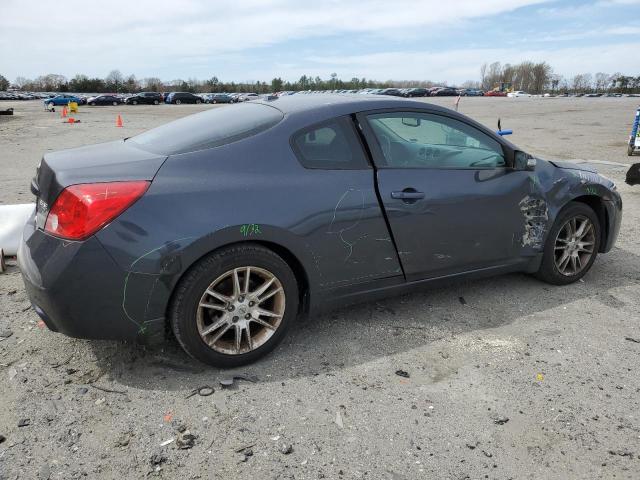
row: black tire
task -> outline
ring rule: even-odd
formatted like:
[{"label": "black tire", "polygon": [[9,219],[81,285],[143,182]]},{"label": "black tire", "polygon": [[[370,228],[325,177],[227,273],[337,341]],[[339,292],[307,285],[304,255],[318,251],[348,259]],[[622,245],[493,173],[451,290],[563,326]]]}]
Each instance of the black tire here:
[{"label": "black tire", "polygon": [[213,104],[217,104],[217,100],[214,99],[212,102]]},{"label": "black tire", "polygon": [[137,105],[139,103],[135,100],[134,100],[131,102],[133,105]]},{"label": "black tire", "polygon": [[200,100],[196,100],[195,102],[196,104],[200,104],[203,102]]},{"label": "black tire", "polygon": [[629,156],[633,156],[634,152],[634,143],[629,143],[628,146],[627,155]]},{"label": "black tire", "polygon": [[181,100],[177,99],[179,100],[175,100],[175,104],[178,105],[182,104],[181,103]]},{"label": "black tire", "polygon": [[92,106],[96,106],[96,103],[94,102],[90,102],[89,105]]},{"label": "black tire", "polygon": [[[255,244],[243,244],[236,246],[228,247],[212,253],[202,259],[187,272],[175,288],[168,312],[168,317],[176,339],[185,351],[194,358],[212,366],[230,368],[253,362],[273,350],[284,338],[289,327],[295,320],[298,313],[299,297],[297,280],[291,269],[283,259],[272,251]],[[200,336],[196,322],[197,309],[202,295],[214,280],[226,272],[243,266],[254,266],[268,270],[279,280],[285,293],[285,308],[283,317],[277,329],[266,342],[254,350],[240,354],[226,354],[216,351],[207,345]]]},{"label": "black tire", "polygon": [[[597,256],[600,247],[601,235],[601,227],[598,217],[591,207],[581,202],[571,202],[559,212],[559,213],[549,233],[545,244],[543,258],[540,268],[535,274],[537,278],[545,282],[555,285],[565,285],[573,283],[579,280],[589,271]],[[571,275],[565,275],[560,272],[556,264],[555,255],[556,240],[560,231],[570,218],[574,218],[579,216],[583,216],[588,218],[593,225],[595,232],[595,236],[592,255],[587,263],[578,273]]]},{"label": "black tire", "polygon": [[159,103],[159,101],[158,100],[154,100],[153,104],[156,105],[160,104]]}]

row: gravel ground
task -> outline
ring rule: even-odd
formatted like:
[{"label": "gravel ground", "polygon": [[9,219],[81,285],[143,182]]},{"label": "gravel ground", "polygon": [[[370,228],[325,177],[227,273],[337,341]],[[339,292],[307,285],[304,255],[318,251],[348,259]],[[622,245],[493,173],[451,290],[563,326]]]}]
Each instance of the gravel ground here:
[{"label": "gravel ground", "polygon": [[[75,340],[47,331],[30,308],[16,266],[0,277],[0,479],[159,478],[360,479],[640,479],[640,313],[640,188],[624,185],[625,165],[597,164],[601,172],[617,181],[626,206],[619,241],[612,252],[599,258],[584,281],[565,287],[551,287],[525,275],[508,275],[352,307],[301,321],[277,351],[254,365],[234,371],[212,369],[189,359],[173,341],[153,349],[123,343]],[[460,110],[493,127],[500,116],[504,128],[514,128],[513,142],[542,157],[629,163],[625,146],[637,99],[464,99]],[[27,186],[44,151],[121,138],[209,106],[81,107],[79,125],[63,125],[58,113],[44,113],[39,102],[4,102],[0,108],[15,107],[17,116],[0,118],[0,203],[32,202]],[[213,386],[212,396],[191,395],[195,388]],[[123,114],[124,129],[115,128],[115,114]],[[229,388],[219,382],[240,375]],[[437,104],[451,105],[453,98],[436,99]]]}]

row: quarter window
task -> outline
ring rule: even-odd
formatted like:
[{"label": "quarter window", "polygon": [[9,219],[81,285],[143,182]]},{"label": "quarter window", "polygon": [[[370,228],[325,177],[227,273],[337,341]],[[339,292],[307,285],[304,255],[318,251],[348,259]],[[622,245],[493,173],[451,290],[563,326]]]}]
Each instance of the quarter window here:
[{"label": "quarter window", "polygon": [[341,117],[303,130],[295,134],[292,140],[293,147],[297,156],[304,167],[314,169],[364,169],[369,167],[361,145],[354,128],[353,123],[350,117]]},{"label": "quarter window", "polygon": [[499,142],[477,129],[457,120],[440,115],[411,112],[396,112],[392,113],[368,115],[368,121],[377,139],[383,155],[384,167],[397,168],[482,169],[491,169],[505,166],[504,152]]}]

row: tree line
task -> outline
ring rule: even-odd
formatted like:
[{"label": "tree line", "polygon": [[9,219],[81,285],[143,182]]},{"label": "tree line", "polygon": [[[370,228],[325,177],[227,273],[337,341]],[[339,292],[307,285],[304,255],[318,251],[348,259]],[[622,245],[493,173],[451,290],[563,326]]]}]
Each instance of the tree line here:
[{"label": "tree line", "polygon": [[[334,72],[326,79],[305,75],[301,76],[297,81],[284,80],[280,77],[273,78],[270,83],[258,81],[254,82],[224,82],[214,76],[206,80],[195,79],[164,81],[159,78],[153,77],[138,79],[133,75],[124,75],[118,70],[113,70],[104,78],[95,77],[79,74],[70,79],[58,74],[48,74],[32,79],[18,76],[12,84],[0,74],[0,92],[12,87],[22,91],[65,92],[84,93],[136,93],[142,91],[166,92],[171,91],[185,91],[194,93],[217,92],[245,92],[266,93],[282,91],[359,89],[366,88],[383,88],[430,87],[440,85],[447,85],[447,81],[439,83],[427,80],[379,81],[355,77],[350,80],[340,80]],[[498,87],[502,84],[510,84],[513,89],[525,91],[532,94],[550,93],[584,93],[593,92],[640,93],[640,76],[628,76],[618,72],[611,74],[600,72],[594,74],[588,73],[579,74],[569,78],[556,74],[548,63],[525,61],[518,64],[485,63],[480,69],[480,79],[463,82],[459,87],[490,90]]]},{"label": "tree line", "polygon": [[478,88],[489,90],[497,87],[502,83],[511,84],[513,89],[525,91],[532,94],[551,93],[588,93],[592,92],[601,93],[640,93],[640,76],[626,76],[619,72],[611,74],[599,72],[594,75],[590,73],[582,73],[569,78],[554,73],[552,67],[545,62],[537,63],[526,61],[515,65],[496,62],[489,64],[483,64],[480,70],[481,79],[478,83]]}]

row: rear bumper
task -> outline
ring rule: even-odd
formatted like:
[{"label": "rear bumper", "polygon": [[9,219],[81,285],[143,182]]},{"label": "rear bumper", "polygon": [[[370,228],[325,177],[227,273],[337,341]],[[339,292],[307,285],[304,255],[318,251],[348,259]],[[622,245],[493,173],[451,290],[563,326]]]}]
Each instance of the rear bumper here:
[{"label": "rear bumper", "polygon": [[18,262],[28,296],[35,310],[50,330],[73,337],[91,339],[133,340],[143,343],[151,343],[164,338],[164,318],[149,322],[131,318],[124,307],[124,296],[126,289],[127,273],[117,266],[100,242],[94,236],[83,242],[70,242],[51,236],[36,228],[33,215],[26,224],[18,253]]}]

